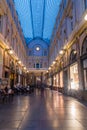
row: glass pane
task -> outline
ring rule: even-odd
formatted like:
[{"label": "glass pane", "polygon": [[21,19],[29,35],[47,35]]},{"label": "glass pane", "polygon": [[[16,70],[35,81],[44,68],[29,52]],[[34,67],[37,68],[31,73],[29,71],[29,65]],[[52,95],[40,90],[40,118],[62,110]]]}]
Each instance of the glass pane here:
[{"label": "glass pane", "polygon": [[23,29],[24,35],[26,37],[26,41],[29,42],[34,38],[38,37],[43,39],[48,42],[50,41],[50,39],[53,29],[55,23],[56,17],[58,13],[59,5],[61,1],[62,0],[17,0],[19,1],[15,0],[14,0],[16,11],[17,9],[19,20],[21,21],[21,25]]},{"label": "glass pane", "polygon": [[78,66],[79,65],[75,64],[74,65],[70,67],[70,79],[71,89],[76,89],[76,91],[79,87],[79,83],[78,70]]}]

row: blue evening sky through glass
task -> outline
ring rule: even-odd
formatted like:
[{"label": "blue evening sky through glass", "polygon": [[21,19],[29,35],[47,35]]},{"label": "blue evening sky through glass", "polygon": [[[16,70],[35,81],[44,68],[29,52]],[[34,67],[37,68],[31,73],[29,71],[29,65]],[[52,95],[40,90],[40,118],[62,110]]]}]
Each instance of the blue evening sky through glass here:
[{"label": "blue evening sky through glass", "polygon": [[56,17],[58,13],[59,5],[61,0],[14,0],[16,11],[17,9],[19,19],[21,24],[22,30],[23,28],[24,37],[27,38],[31,39],[39,37],[39,38],[43,39],[47,39],[49,42],[52,34],[52,33],[56,18]]}]

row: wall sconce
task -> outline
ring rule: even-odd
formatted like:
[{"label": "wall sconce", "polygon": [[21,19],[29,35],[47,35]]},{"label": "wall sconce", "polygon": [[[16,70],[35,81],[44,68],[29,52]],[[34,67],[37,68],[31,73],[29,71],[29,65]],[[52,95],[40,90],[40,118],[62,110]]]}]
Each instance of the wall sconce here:
[{"label": "wall sconce", "polygon": [[59,54],[62,54],[60,55],[65,54],[63,53],[67,50],[63,49],[61,50],[60,50]]},{"label": "wall sconce", "polygon": [[49,67],[49,70],[51,70],[51,67]]},{"label": "wall sconce", "polygon": [[24,67],[24,70],[26,70],[26,67]]},{"label": "wall sconce", "polygon": [[84,17],[84,20],[87,21],[87,13]]},{"label": "wall sconce", "polygon": [[18,61],[19,64],[21,64],[21,61]]},{"label": "wall sconce", "polygon": [[74,50],[74,54],[78,53],[76,52],[78,51]]},{"label": "wall sconce", "polygon": [[60,50],[59,54],[61,54],[61,56],[64,52],[63,48],[62,50]]},{"label": "wall sconce", "polygon": [[53,61],[53,65],[54,64],[57,62]]},{"label": "wall sconce", "polygon": [[13,54],[14,53],[12,49],[10,48],[5,50],[10,54]]},{"label": "wall sconce", "polygon": [[13,50],[9,50],[9,54],[13,54]]}]

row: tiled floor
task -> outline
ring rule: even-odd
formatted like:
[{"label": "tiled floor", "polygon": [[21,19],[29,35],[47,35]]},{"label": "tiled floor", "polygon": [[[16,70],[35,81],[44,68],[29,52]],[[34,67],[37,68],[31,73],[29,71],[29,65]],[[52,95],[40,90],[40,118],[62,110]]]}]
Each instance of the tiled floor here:
[{"label": "tiled floor", "polygon": [[15,97],[13,102],[11,103],[0,104],[0,130],[87,130],[87,107],[76,100],[70,97],[65,97],[61,94],[57,92],[48,90],[44,91],[44,95],[42,92],[42,94],[37,90],[33,93],[35,94],[27,95],[28,96],[24,95],[17,96]]}]

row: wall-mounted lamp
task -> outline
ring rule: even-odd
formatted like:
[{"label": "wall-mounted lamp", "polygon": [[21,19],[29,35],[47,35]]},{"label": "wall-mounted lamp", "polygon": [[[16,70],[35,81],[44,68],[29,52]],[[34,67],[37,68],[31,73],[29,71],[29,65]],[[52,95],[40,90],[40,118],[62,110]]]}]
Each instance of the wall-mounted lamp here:
[{"label": "wall-mounted lamp", "polygon": [[10,54],[13,54],[14,53],[12,49],[10,48],[5,50]]},{"label": "wall-mounted lamp", "polygon": [[13,54],[13,50],[10,49],[8,52],[10,53],[8,54]]},{"label": "wall-mounted lamp", "polygon": [[53,61],[53,65],[54,64],[57,62]]},{"label": "wall-mounted lamp", "polygon": [[63,49],[61,50],[60,50],[59,54],[62,54],[60,55],[65,54],[63,53],[67,50]]},{"label": "wall-mounted lamp", "polygon": [[78,51],[74,50],[74,54],[78,53],[76,52]]},{"label": "wall-mounted lamp", "polygon": [[49,67],[49,71],[51,68],[52,67]]},{"label": "wall-mounted lamp", "polygon": [[24,70],[26,70],[26,67],[24,67]]},{"label": "wall-mounted lamp", "polygon": [[87,21],[87,13],[84,17],[84,20]]},{"label": "wall-mounted lamp", "polygon": [[21,61],[18,61],[19,64],[21,64]]},{"label": "wall-mounted lamp", "polygon": [[60,50],[59,54],[63,54],[64,52],[63,48],[62,50]]}]

